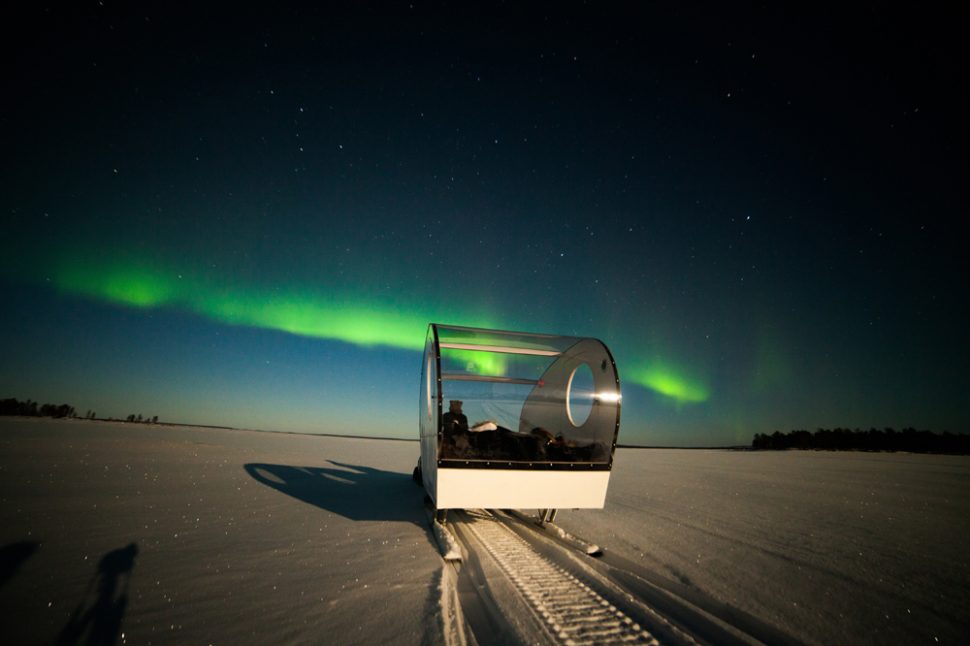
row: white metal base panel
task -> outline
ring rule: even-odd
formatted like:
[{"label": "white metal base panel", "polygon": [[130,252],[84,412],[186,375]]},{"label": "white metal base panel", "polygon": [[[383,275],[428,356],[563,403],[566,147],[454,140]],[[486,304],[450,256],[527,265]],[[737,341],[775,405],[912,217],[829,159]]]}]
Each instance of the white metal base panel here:
[{"label": "white metal base panel", "polygon": [[459,469],[437,468],[436,508],[441,509],[556,509],[587,508],[600,509],[604,507],[610,471],[553,471],[463,468]]}]

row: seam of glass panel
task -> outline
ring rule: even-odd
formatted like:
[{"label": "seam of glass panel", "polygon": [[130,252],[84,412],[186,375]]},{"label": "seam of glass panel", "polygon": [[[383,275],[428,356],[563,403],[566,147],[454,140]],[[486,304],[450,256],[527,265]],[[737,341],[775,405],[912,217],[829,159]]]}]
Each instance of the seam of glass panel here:
[{"label": "seam of glass panel", "polygon": [[432,323],[430,326],[433,333],[435,358],[436,398],[437,412],[436,433],[439,437],[443,431],[442,427],[443,423],[442,416],[442,390],[440,386],[441,377],[440,344],[437,325]]},{"label": "seam of glass panel", "polygon": [[538,356],[558,356],[563,353],[556,351],[532,349],[503,346],[498,346],[456,343],[447,342],[439,344],[441,348],[450,349],[457,349],[488,352]]},{"label": "seam of glass panel", "polygon": [[567,339],[580,338],[551,334],[536,333],[480,328],[435,324],[434,325],[440,330],[445,333],[451,330],[465,332],[478,332],[482,333],[539,338],[553,339],[558,338]]},{"label": "seam of glass panel", "polygon": [[430,420],[433,415],[432,401],[431,396],[432,391],[431,387],[432,383],[432,359],[430,343],[426,343],[426,348],[424,362],[425,382],[425,402],[427,418]]},{"label": "seam of glass panel", "polygon": [[445,373],[441,375],[442,380],[455,381],[464,381],[485,382],[518,384],[535,385],[539,383],[539,380],[494,376],[473,375],[461,373]]}]

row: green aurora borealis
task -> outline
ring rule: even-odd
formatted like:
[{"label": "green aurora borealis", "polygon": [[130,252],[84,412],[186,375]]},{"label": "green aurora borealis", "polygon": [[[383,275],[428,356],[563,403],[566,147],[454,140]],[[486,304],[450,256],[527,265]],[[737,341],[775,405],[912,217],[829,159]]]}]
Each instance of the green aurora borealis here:
[{"label": "green aurora borealis", "polygon": [[[472,327],[501,328],[499,317],[466,317],[446,307],[411,304],[401,307],[377,300],[364,301],[349,297],[337,297],[313,289],[260,291],[232,285],[227,281],[204,280],[171,267],[133,261],[99,262],[89,258],[83,260],[75,258],[59,265],[51,277],[55,287],[67,293],[139,309],[174,308],[190,312],[227,325],[255,327],[308,337],[341,341],[365,348],[384,346],[408,350],[423,350],[426,327],[432,321]],[[710,393],[702,381],[659,361],[649,362],[632,358],[631,364],[623,374],[626,381],[648,389],[680,405],[707,401]],[[496,356],[486,365],[468,366],[469,370],[498,374],[504,370],[503,360]],[[469,353],[469,357],[482,361],[479,353]],[[451,356],[461,359],[461,352],[451,351]]]},{"label": "green aurora borealis", "polygon": [[648,365],[636,364],[628,371],[628,379],[640,385],[675,401],[679,404],[698,403],[706,401],[710,396],[709,390],[701,380],[688,377],[682,372],[668,367],[658,361]]},{"label": "green aurora borealis", "polygon": [[[282,293],[260,293],[256,290],[205,280],[169,269],[159,269],[137,264],[115,263],[98,267],[86,262],[83,266],[74,265],[58,270],[54,278],[55,286],[67,292],[135,308],[178,308],[230,325],[242,325],[281,331],[302,336],[338,340],[364,347],[386,346],[412,350],[422,350],[428,320],[419,314],[390,307],[378,302],[368,303],[332,297],[310,290],[295,290]],[[479,321],[464,321],[463,324],[479,324]]]}]

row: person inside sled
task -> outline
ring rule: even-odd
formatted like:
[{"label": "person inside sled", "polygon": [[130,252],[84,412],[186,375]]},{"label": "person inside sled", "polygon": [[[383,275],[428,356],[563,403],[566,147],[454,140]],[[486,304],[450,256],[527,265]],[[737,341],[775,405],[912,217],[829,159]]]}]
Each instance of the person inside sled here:
[{"label": "person inside sled", "polygon": [[462,400],[450,400],[449,411],[442,416],[443,446],[444,457],[456,458],[466,457],[471,448],[468,433],[469,429],[467,417],[462,413]]},{"label": "person inside sled", "polygon": [[443,430],[446,435],[453,435],[457,432],[466,432],[469,430],[467,417],[462,413],[462,406],[463,402],[460,400],[450,400],[449,412],[445,413],[443,417]]}]

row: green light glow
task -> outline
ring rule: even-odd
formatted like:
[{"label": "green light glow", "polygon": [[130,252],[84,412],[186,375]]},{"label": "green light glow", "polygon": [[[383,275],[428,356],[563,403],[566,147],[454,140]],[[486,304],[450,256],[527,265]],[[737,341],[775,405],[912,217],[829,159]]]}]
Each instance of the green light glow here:
[{"label": "green light glow", "polygon": [[502,354],[480,351],[452,349],[442,350],[443,357],[460,363],[468,373],[493,376],[508,376],[508,362]]},{"label": "green light glow", "polygon": [[679,404],[694,403],[701,403],[707,400],[710,395],[708,388],[703,382],[685,375],[683,371],[677,371],[659,363],[655,363],[646,367],[635,367],[631,370],[625,371],[631,381],[646,388],[672,399]]},{"label": "green light glow", "polygon": [[[167,267],[123,259],[99,264],[88,261],[65,263],[54,273],[53,282],[59,288],[67,292],[137,308],[171,307],[192,312],[226,324],[272,329],[303,336],[338,340],[365,347],[386,346],[412,350],[423,350],[424,333],[430,321],[440,320],[459,325],[496,327],[484,317],[454,312],[453,308],[411,307],[387,300],[343,297],[311,290],[281,294],[275,290],[242,290],[175,271]],[[479,356],[479,370],[491,370],[498,367],[484,364]]]},{"label": "green light glow", "polygon": [[759,329],[756,350],[749,378],[749,386],[750,392],[760,395],[768,395],[783,391],[792,381],[794,377],[794,372],[788,350],[790,346],[781,335],[778,327],[769,325],[767,317],[763,317],[763,321]]},{"label": "green light glow", "polygon": [[[383,346],[419,351],[423,349],[426,328],[430,321],[445,321],[451,324],[495,329],[499,326],[490,317],[468,313],[467,309],[422,303],[420,307],[397,299],[359,296],[357,292],[349,296],[311,289],[282,292],[276,289],[237,288],[229,281],[209,277],[201,278],[187,271],[178,271],[169,266],[140,259],[117,258],[100,262],[76,258],[64,261],[53,273],[52,281],[60,290],[113,303],[144,309],[168,307],[188,311],[225,324],[263,328],[309,337],[337,340],[363,347]],[[677,405],[705,402],[710,396],[705,383],[661,362],[653,362],[623,371],[626,379],[673,400]],[[449,358],[459,363],[468,373],[503,376],[512,370],[509,357],[501,354],[453,349],[448,351]]]},{"label": "green light glow", "polygon": [[157,307],[169,303],[176,297],[178,286],[177,282],[145,265],[134,263],[108,270],[79,263],[69,271],[59,270],[55,277],[55,284],[65,291],[97,297],[112,302],[137,307]]},{"label": "green light glow", "polygon": [[301,336],[335,339],[366,347],[379,345],[418,350],[423,348],[422,334],[431,320],[426,314],[406,312],[377,303],[361,304],[338,302],[316,295],[297,297],[219,295],[207,299],[194,301],[190,309],[216,320],[235,325],[244,325],[277,330]]}]

